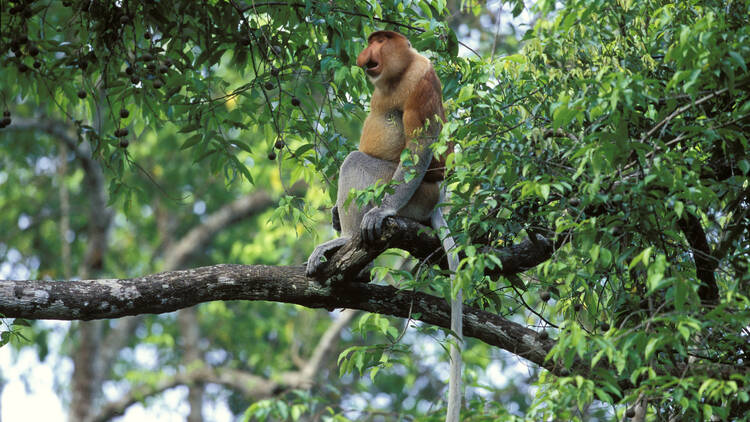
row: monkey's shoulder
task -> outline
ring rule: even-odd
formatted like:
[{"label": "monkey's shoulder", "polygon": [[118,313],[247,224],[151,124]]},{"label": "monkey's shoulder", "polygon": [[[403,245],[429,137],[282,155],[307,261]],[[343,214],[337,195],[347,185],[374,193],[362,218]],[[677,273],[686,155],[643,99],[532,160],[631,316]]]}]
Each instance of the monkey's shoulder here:
[{"label": "monkey's shoulder", "polygon": [[412,87],[416,86],[418,82],[427,77],[435,72],[431,63],[430,60],[420,54],[416,53],[414,55],[414,59],[405,72],[400,85]]}]

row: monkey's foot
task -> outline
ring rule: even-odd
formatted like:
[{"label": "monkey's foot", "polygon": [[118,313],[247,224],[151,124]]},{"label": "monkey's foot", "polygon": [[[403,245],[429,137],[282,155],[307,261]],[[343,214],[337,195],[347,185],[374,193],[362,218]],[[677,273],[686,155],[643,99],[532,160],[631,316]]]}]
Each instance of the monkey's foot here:
[{"label": "monkey's foot", "polygon": [[306,273],[307,277],[314,278],[327,260],[340,248],[349,241],[349,237],[341,237],[323,243],[317,246],[313,252],[309,257],[307,262]]},{"label": "monkey's foot", "polygon": [[383,223],[386,218],[390,216],[396,215],[396,209],[376,207],[368,211],[363,217],[360,227],[363,241],[367,244],[374,244],[381,236],[383,228]]}]

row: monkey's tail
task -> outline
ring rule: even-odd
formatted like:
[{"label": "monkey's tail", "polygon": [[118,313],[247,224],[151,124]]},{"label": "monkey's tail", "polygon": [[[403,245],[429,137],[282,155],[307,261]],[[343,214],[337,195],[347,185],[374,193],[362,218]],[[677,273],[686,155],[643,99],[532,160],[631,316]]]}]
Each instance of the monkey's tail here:
[{"label": "monkey's tail", "polygon": [[[451,300],[451,329],[456,336],[455,342],[451,343],[450,350],[450,369],[448,403],[446,422],[458,422],[460,417],[461,401],[461,381],[462,363],[461,350],[463,342],[462,324],[463,320],[463,292],[460,288],[456,293],[456,297]],[[455,252],[455,242],[449,230],[439,205],[432,214],[432,226],[441,237],[441,228],[445,228],[445,235],[442,240],[443,247],[446,253],[451,274],[451,292],[454,288],[455,276],[458,265],[458,258]],[[441,192],[441,204],[445,194]]]}]

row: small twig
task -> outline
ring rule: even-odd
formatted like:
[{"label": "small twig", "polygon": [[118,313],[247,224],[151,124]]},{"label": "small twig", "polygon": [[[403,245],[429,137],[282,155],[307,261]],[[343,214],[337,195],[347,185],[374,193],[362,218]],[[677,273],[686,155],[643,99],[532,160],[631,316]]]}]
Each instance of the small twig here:
[{"label": "small twig", "polygon": [[713,98],[723,94],[730,89],[727,87],[711,93],[695,101],[678,108],[653,127],[645,134],[641,138],[638,142],[643,143],[657,131],[671,121],[671,120],[693,107],[701,104]]}]

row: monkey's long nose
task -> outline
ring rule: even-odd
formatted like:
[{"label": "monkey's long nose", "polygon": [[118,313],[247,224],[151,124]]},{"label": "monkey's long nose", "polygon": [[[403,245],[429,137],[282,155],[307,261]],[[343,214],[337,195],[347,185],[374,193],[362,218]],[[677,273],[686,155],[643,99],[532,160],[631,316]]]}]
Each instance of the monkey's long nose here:
[{"label": "monkey's long nose", "polygon": [[358,67],[360,67],[364,69],[366,69],[370,67],[370,63],[373,62],[371,52],[369,48],[366,48],[358,55],[356,63]]}]

